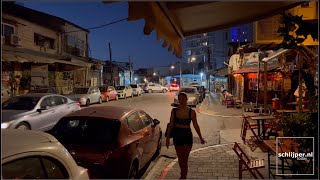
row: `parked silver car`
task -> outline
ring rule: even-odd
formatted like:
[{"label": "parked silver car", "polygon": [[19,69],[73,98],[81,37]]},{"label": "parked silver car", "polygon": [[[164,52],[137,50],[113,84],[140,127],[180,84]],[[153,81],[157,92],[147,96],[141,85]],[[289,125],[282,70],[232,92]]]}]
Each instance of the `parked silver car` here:
[{"label": "parked silver car", "polygon": [[179,91],[174,98],[174,101],[173,105],[179,105],[178,96],[179,93],[182,92],[186,93],[188,98],[187,105],[190,106],[194,106],[194,107],[199,103],[199,99],[200,93],[198,92],[196,87],[191,87],[192,86],[188,87],[181,87]]},{"label": "parked silver car", "polygon": [[80,105],[84,105],[89,106],[90,104],[97,103],[101,104],[102,102],[102,97],[100,91],[98,87],[78,87],[73,89],[73,93],[66,96],[69,97],[71,99],[80,103]]},{"label": "parked silver car", "polygon": [[2,104],[2,111],[1,109],[2,117],[1,128],[4,129],[10,128],[23,129],[41,130],[45,131],[50,129],[64,116],[70,113],[75,111],[80,110],[80,104],[64,96],[56,94],[42,93],[38,93],[34,94],[30,94],[19,96],[13,97],[3,103]]},{"label": "parked silver car", "polygon": [[1,175],[1,179],[89,179],[89,173],[87,169],[77,165],[75,161],[65,147],[54,137],[48,133],[37,131],[26,131],[20,130],[9,129],[1,131],[2,139],[2,145],[1,164],[2,168]]},{"label": "parked silver car", "polygon": [[139,96],[141,95],[143,91],[139,84],[130,84],[131,87],[134,95]]}]

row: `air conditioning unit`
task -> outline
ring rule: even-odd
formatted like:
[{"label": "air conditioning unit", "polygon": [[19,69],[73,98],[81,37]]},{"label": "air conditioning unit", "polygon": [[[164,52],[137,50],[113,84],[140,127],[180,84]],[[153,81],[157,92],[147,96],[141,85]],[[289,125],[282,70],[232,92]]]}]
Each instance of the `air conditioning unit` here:
[{"label": "air conditioning unit", "polygon": [[1,36],[1,45],[5,44],[5,36]]},{"label": "air conditioning unit", "polygon": [[19,36],[15,34],[11,34],[11,36],[10,41],[11,45],[19,46],[20,45],[20,41]]}]

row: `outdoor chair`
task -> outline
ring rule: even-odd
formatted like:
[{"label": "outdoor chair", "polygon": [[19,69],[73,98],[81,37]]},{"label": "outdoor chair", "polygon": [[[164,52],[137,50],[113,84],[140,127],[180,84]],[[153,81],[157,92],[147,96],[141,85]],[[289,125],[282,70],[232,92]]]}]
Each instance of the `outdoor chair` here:
[{"label": "outdoor chair", "polygon": [[243,151],[237,142],[235,142],[233,149],[237,155],[239,159],[239,179],[242,179],[242,172],[244,171],[248,171],[252,174],[255,179],[260,179],[258,178],[264,179],[263,175],[260,173],[258,169],[260,168],[264,168],[265,167],[265,163],[264,159],[255,159],[249,158],[247,154]]},{"label": "outdoor chair", "polygon": [[[247,116],[243,116],[243,120],[241,129],[241,133],[240,136],[243,141],[244,144],[248,145],[251,149],[253,151],[258,147],[256,143],[257,141],[260,142],[263,140],[257,135],[257,133],[253,130],[257,128],[257,123],[249,123],[249,117]],[[246,138],[247,132],[249,129],[252,133],[251,139],[247,140]]]}]

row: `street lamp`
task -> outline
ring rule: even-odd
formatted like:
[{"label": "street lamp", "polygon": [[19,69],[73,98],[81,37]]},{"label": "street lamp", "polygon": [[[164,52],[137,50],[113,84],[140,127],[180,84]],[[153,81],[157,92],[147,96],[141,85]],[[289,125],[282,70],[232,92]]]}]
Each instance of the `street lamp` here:
[{"label": "street lamp", "polygon": [[171,67],[171,69],[174,69],[175,68],[173,64]]}]

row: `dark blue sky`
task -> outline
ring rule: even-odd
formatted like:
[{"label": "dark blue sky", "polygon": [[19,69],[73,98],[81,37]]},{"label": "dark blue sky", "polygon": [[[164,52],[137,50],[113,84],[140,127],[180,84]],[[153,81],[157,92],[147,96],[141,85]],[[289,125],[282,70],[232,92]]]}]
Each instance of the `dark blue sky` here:
[{"label": "dark blue sky", "polygon": [[[147,36],[143,34],[144,20],[131,22],[125,21],[98,29],[90,30],[89,39],[90,56],[98,59],[105,60],[109,59],[108,42],[111,42],[113,60],[120,61],[128,61],[129,57],[130,56],[135,68],[161,66],[165,66],[178,61],[178,58],[166,49],[168,48],[162,48],[162,42],[156,40],[156,34],[154,31],[151,35]],[[128,4],[125,2],[106,4],[99,2],[38,2],[28,2],[24,1],[23,4],[26,7],[60,17],[85,28],[90,28],[116,21],[128,17]]]}]

